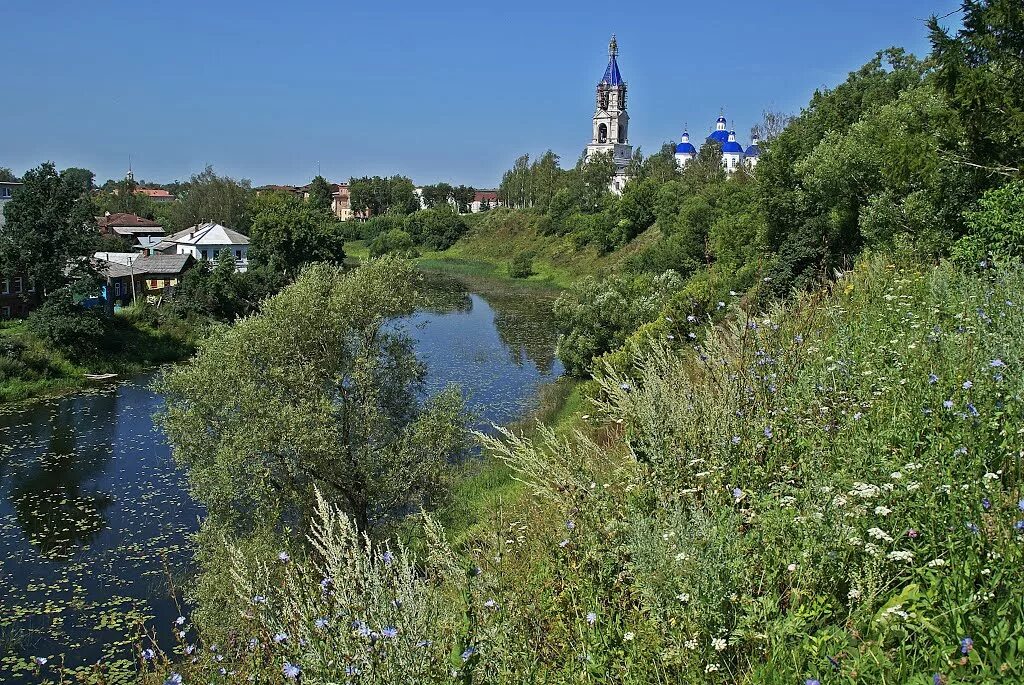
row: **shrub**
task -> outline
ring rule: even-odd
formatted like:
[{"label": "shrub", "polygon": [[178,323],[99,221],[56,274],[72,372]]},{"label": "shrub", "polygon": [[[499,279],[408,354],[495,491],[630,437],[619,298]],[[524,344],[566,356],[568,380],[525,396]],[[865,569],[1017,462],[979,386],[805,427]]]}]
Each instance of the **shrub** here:
[{"label": "shrub", "polygon": [[465,234],[468,229],[466,222],[457,214],[446,206],[441,208],[421,210],[408,216],[406,222],[404,230],[409,233],[415,243],[429,250],[439,251],[448,249],[461,237]]},{"label": "shrub", "polygon": [[418,253],[412,236],[404,230],[396,229],[391,229],[380,234],[372,240],[369,246],[370,257],[377,257],[389,254],[394,254],[403,257],[415,257]]},{"label": "shrub", "polygon": [[29,330],[72,358],[80,359],[96,352],[101,346],[108,329],[108,322],[103,312],[99,309],[85,309],[73,301],[70,293],[65,289],[53,294],[39,307],[30,314],[27,321]]},{"label": "shrub", "polygon": [[515,254],[509,264],[509,275],[513,278],[527,278],[533,274],[533,253],[528,251]]},{"label": "shrub", "polygon": [[955,245],[954,252],[963,262],[975,263],[991,256],[998,262],[1024,259],[1024,181],[1015,181],[993,190],[987,191],[980,200],[978,209],[967,212],[965,216],[970,232]]}]

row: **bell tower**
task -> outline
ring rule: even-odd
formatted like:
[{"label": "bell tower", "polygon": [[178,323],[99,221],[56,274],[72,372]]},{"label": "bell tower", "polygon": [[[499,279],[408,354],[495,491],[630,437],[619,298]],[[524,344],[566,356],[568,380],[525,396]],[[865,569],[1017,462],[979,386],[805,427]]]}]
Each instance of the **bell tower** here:
[{"label": "bell tower", "polygon": [[617,39],[613,33],[608,50],[608,64],[603,76],[596,89],[596,108],[592,122],[592,141],[587,147],[586,154],[588,161],[595,155],[601,153],[610,153],[616,165],[616,176],[612,183],[612,192],[620,192],[626,181],[625,170],[632,158],[632,147],[628,142],[628,132],[629,118],[627,111],[627,83],[622,79],[617,62],[618,48]]}]

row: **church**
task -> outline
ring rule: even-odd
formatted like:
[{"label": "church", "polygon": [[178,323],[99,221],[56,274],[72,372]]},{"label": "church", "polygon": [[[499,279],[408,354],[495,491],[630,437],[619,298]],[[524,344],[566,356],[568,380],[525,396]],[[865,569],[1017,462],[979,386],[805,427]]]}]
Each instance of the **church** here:
[{"label": "church", "polygon": [[[620,195],[628,179],[627,169],[633,157],[633,149],[628,140],[629,117],[627,111],[627,84],[623,79],[617,62],[618,50],[617,39],[613,33],[608,50],[608,62],[605,72],[596,89],[596,107],[592,122],[592,139],[586,149],[586,158],[589,162],[596,154],[610,154],[616,168],[609,190]],[[761,152],[756,137],[746,149],[737,141],[735,131],[727,131],[728,123],[723,114],[716,121],[715,129],[706,139],[706,143],[715,143],[721,147],[721,159],[723,168],[730,174],[735,173],[742,165],[752,170],[756,165]],[[675,159],[680,169],[697,157],[697,148],[691,143],[688,131],[684,131],[680,142],[675,148]]]}]

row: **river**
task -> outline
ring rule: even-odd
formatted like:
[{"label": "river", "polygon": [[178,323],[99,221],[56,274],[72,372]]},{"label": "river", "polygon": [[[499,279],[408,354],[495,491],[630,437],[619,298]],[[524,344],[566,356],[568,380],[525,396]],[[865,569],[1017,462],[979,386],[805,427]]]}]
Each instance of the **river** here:
[{"label": "river", "polygon": [[[166,633],[180,611],[168,588],[187,576],[190,558],[189,535],[196,530],[203,511],[189,496],[184,475],[171,458],[169,445],[152,420],[162,401],[149,387],[156,375],[154,371],[123,382],[52,399],[0,409],[0,682],[38,682],[33,657],[47,658],[46,673],[61,662],[82,674],[101,659],[116,680],[134,669],[134,643],[141,627]],[[563,369],[554,354],[555,334],[549,321],[553,295],[488,283],[430,276],[427,307],[399,323],[413,337],[418,355],[426,364],[428,393],[454,382],[462,387],[482,426],[514,420],[530,408],[540,386],[560,376]]]}]

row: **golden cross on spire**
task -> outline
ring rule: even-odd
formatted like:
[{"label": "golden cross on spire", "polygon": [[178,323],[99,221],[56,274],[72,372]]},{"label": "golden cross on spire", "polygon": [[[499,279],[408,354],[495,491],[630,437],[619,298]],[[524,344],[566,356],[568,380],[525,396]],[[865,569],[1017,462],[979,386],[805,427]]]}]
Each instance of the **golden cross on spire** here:
[{"label": "golden cross on spire", "polygon": [[618,50],[616,36],[613,32],[609,45],[609,57],[612,58],[618,55]]}]

